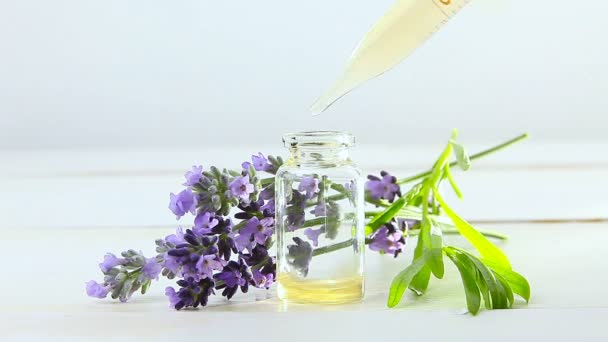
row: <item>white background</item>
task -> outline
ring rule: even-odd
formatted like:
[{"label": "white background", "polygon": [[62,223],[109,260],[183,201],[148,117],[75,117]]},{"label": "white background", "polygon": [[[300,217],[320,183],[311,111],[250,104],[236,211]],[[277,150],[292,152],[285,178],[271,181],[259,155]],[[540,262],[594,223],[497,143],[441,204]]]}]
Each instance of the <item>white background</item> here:
[{"label": "white background", "polygon": [[608,101],[608,38],[608,2],[601,0],[475,0],[399,68],[355,91],[320,117],[311,117],[307,110],[312,102],[337,75],[351,51],[366,30],[392,4],[391,0],[136,1],[0,0],[0,148],[132,147],[143,146],[204,146],[279,143],[282,132],[306,129],[342,129],[354,132],[362,143],[422,143],[443,141],[452,127],[459,127],[466,141],[498,141],[527,130],[539,141],[576,142],[606,140]]}]

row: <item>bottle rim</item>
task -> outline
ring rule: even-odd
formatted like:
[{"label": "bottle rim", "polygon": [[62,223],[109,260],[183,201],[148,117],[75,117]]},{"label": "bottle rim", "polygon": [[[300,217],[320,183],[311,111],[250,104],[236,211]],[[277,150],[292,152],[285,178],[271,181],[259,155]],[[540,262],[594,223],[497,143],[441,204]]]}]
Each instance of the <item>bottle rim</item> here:
[{"label": "bottle rim", "polygon": [[301,132],[287,133],[283,135],[283,142],[285,147],[289,148],[312,147],[326,148],[327,147],[349,147],[355,145],[355,137],[351,133],[340,131],[305,131]]}]

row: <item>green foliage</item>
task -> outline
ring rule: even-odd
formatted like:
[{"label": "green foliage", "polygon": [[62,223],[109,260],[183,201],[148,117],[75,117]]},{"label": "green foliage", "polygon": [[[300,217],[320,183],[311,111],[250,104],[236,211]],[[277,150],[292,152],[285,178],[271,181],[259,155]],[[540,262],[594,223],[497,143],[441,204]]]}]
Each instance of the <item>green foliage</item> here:
[{"label": "green foliage", "polygon": [[[463,171],[470,169],[473,157],[469,157],[463,146],[456,142],[457,132],[454,131],[450,140],[429,172],[414,176],[397,182],[403,184],[413,180],[420,180],[412,189],[385,210],[374,217],[368,226],[368,231],[374,231],[383,224],[399,216],[407,205],[408,212],[412,212],[412,206],[421,208],[420,216],[421,220],[417,243],[412,263],[396,276],[391,285],[387,306],[393,307],[399,304],[407,287],[419,295],[423,295],[428,287],[431,274],[440,279],[444,277],[444,254],[454,263],[460,274],[464,287],[467,306],[470,313],[475,315],[479,312],[482,301],[487,309],[503,309],[512,308],[515,293],[527,302],[530,298],[530,286],[525,278],[512,270],[511,264],[505,254],[479,231],[454,211],[443,198],[438,189],[441,182],[447,179],[458,197],[462,199],[462,194],[450,170],[451,166],[458,165]],[[479,253],[482,258],[477,257],[463,249],[443,245],[442,227],[451,226],[444,223],[438,223],[437,218],[442,211],[457,230]],[[523,135],[515,139],[489,150],[476,154],[475,159],[508,146],[527,137]],[[452,153],[456,159],[455,163],[448,161]]]},{"label": "green foliage", "polygon": [[451,146],[452,145],[455,157],[458,165],[463,171],[468,171],[471,167],[471,161],[463,146],[458,143],[454,141],[450,141]]},{"label": "green foliage", "polygon": [[459,248],[449,246],[444,248],[444,252],[452,261],[457,267],[461,275],[465,289],[469,311],[474,315],[478,312],[480,304],[479,298],[483,296],[486,308],[491,309],[504,309],[511,308],[514,302],[514,293],[518,295],[528,303],[530,296],[530,288],[526,279],[522,276],[511,270],[507,270],[498,266],[494,267],[464,250]]},{"label": "green foliage", "polygon": [[392,282],[388,299],[387,305],[392,308],[396,306],[400,302],[405,291],[408,287],[413,278],[425,267],[426,259],[425,255],[417,259],[397,275]]},{"label": "green foliage", "polygon": [[[453,255],[448,254],[457,267],[460,273],[464,287],[468,310],[471,314],[476,315],[480,309],[481,301],[481,292],[480,287],[477,283],[477,272],[475,268],[466,258],[459,254]],[[487,288],[482,284],[482,288],[487,292]],[[490,297],[484,296],[485,299]]]},{"label": "green foliage", "polygon": [[401,197],[391,204],[387,209],[376,216],[367,224],[366,229],[366,233],[373,233],[382,226],[387,223],[395,217],[398,213],[406,204],[406,197]]},{"label": "green foliage", "polygon": [[454,212],[443,199],[437,190],[434,195],[449,218],[451,219],[463,237],[465,237],[479,252],[484,258],[496,263],[505,268],[512,269],[509,261],[505,254],[470,224]]},{"label": "green foliage", "polygon": [[527,302],[529,302],[531,293],[530,286],[526,278],[519,274],[509,269],[506,269],[495,263],[484,259],[480,259],[483,263],[492,269],[495,274],[499,275],[510,284],[510,286],[514,293],[521,297]]}]

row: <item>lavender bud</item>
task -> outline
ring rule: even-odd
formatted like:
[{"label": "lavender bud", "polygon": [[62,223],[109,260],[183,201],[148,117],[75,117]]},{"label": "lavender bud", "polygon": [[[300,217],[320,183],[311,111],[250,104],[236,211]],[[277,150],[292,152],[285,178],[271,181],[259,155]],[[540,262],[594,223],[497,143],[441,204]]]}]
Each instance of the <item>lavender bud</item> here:
[{"label": "lavender bud", "polygon": [[191,244],[195,246],[196,246],[200,245],[196,238],[193,234],[185,234],[184,237],[185,240]]},{"label": "lavender bud", "polygon": [[193,253],[188,256],[188,257],[191,263],[197,264],[195,263],[198,262],[200,258],[200,255],[195,253]]},{"label": "lavender bud", "polygon": [[123,281],[127,278],[127,274],[122,272],[118,274],[117,274],[115,278],[116,283],[117,282],[121,282]]},{"label": "lavender bud", "polygon": [[169,251],[168,250],[168,255],[175,257],[182,257],[190,254],[190,253],[187,249],[181,248],[183,249],[173,249]]}]

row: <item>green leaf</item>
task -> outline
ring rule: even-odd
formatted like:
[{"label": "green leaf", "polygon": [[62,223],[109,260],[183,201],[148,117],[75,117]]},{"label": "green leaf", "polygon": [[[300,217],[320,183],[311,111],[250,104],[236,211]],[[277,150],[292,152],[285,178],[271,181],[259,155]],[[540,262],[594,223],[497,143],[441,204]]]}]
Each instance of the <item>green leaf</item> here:
[{"label": "green leaf", "polygon": [[518,295],[522,298],[528,303],[531,295],[530,286],[528,282],[525,277],[518,273],[512,270],[506,269],[497,264],[487,260],[483,259],[481,260],[490,267],[495,273],[499,275],[506,280],[512,289],[513,292]]},{"label": "green leaf", "polygon": [[430,257],[428,260],[428,264],[434,276],[439,279],[442,279],[444,275],[443,250],[442,251],[443,244],[442,237],[442,233],[440,229],[432,225],[430,228]]},{"label": "green leaf", "polygon": [[429,266],[425,265],[416,275],[410,283],[409,288],[411,290],[419,296],[423,295],[426,291],[430,282],[431,270]]},{"label": "green leaf", "polygon": [[381,213],[372,219],[368,224],[365,231],[370,232],[368,231],[374,232],[383,225],[387,223],[397,215],[402,208],[406,205],[406,199],[403,197],[401,197],[394,202],[394,203]]},{"label": "green leaf", "polygon": [[449,157],[451,154],[453,149],[451,144],[449,142],[444,150],[434,165],[431,173],[425,182],[423,182],[423,188],[425,183],[433,188],[437,186],[442,177],[442,172],[444,169],[445,165],[448,165]]},{"label": "green leaf", "polygon": [[406,199],[407,205],[414,206],[418,207],[422,202],[422,197],[421,191],[423,186],[423,182],[420,182],[412,187],[408,192],[403,195]]},{"label": "green leaf", "polygon": [[462,192],[461,192],[452,175],[449,164],[446,164],[444,168],[444,173],[445,175],[448,179],[451,186],[458,198],[462,200],[463,198]]},{"label": "green leaf", "polygon": [[469,170],[471,167],[471,163],[470,159],[463,146],[455,141],[451,140],[450,142],[453,147],[454,156],[456,157],[457,163],[460,168],[465,171]]},{"label": "green leaf", "polygon": [[[409,288],[419,296],[424,294],[428,286],[430,280],[431,270],[428,265],[424,265],[424,266],[415,276],[411,282]],[[417,245],[414,252],[414,260],[413,262],[422,258],[425,256],[425,241],[423,235],[424,229],[421,223],[420,236],[419,234]]]},{"label": "green leaf", "polygon": [[[508,293],[503,284],[495,277],[494,276],[495,281],[495,283],[496,289],[498,293],[498,297],[496,298],[493,297],[493,301],[492,306],[493,309],[506,309],[510,308],[508,296]],[[493,277],[494,273],[492,273]]]},{"label": "green leaf", "polygon": [[510,285],[509,284],[504,278],[495,272],[493,272],[494,275],[498,282],[503,288],[506,294],[506,297],[508,301],[508,308],[511,308],[514,302],[514,297],[513,292]]},{"label": "green leaf", "polygon": [[[420,233],[418,236],[418,242],[414,251],[414,261],[427,256],[428,253],[431,246],[430,241],[430,235],[431,223],[424,215],[420,224]],[[410,290],[414,291],[418,296],[422,296],[428,287],[431,279],[431,269],[427,264],[416,275],[409,286]]]},{"label": "green leaf", "polygon": [[435,197],[445,212],[450,218],[459,231],[461,235],[465,237],[477,250],[483,257],[499,265],[503,268],[512,269],[509,261],[505,254],[471,225],[454,212],[443,199],[438,191],[434,191]]},{"label": "green leaf", "polygon": [[141,293],[142,295],[146,294],[146,293],[149,288],[151,284],[151,280],[146,281],[142,286],[141,289]]},{"label": "green leaf", "polygon": [[[234,170],[227,170],[228,174],[233,177],[236,177],[241,176],[241,172],[238,172]],[[260,181],[263,185],[265,184],[269,184],[269,183],[274,181],[274,178],[266,178],[268,179],[263,179]]]},{"label": "green leaf", "polygon": [[387,305],[392,308],[399,304],[402,298],[405,291],[408,287],[413,278],[425,267],[426,261],[426,257],[424,256],[417,259],[411,264],[398,274],[393,280],[391,284]]},{"label": "green leaf", "polygon": [[124,282],[120,292],[119,294],[119,298],[125,300],[129,298],[132,293],[131,291],[135,283],[135,279],[129,276]]},{"label": "green leaf", "polygon": [[476,279],[477,285],[483,297],[484,301],[485,308],[489,310],[492,309],[492,303],[488,287],[486,283],[483,278],[479,272],[476,272]]},{"label": "green leaf", "polygon": [[494,275],[494,273],[481,260],[464,250],[451,246],[444,248],[446,254],[453,253],[465,256],[471,263],[472,267],[476,268],[479,276],[477,280],[479,289],[484,291],[487,287],[486,293],[489,293],[489,296],[484,296],[487,308],[496,309],[503,309],[508,307],[507,293],[503,286],[499,282]]},{"label": "green leaf", "polygon": [[476,315],[479,311],[481,304],[481,299],[480,290],[477,284],[477,274],[476,270],[471,268],[470,263],[464,255],[460,254],[447,254],[457,267],[461,275],[466,297],[468,310],[472,315]]},{"label": "green leaf", "polygon": [[490,306],[493,309],[501,309],[507,307],[507,302],[506,293],[504,289],[500,283],[496,279],[493,272],[480,260],[472,255],[468,253],[464,253],[474,265],[477,269],[480,276],[479,281],[483,281],[486,286],[488,290],[491,303]]}]

